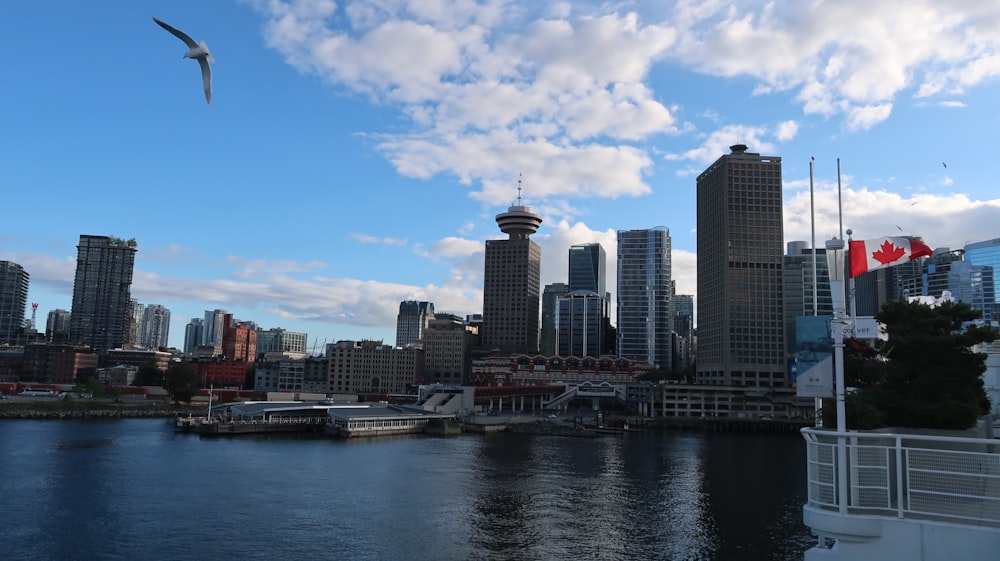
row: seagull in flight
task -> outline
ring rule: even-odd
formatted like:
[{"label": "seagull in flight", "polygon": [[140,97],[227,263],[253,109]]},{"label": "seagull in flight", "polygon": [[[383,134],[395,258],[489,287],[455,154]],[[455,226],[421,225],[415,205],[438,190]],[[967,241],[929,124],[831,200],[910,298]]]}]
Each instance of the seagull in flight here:
[{"label": "seagull in flight", "polygon": [[946,169],[948,168],[946,167],[948,167],[946,162],[942,162],[943,167]]},{"label": "seagull in flight", "polygon": [[190,48],[182,57],[197,60],[200,65],[203,83],[205,97],[208,104],[211,105],[211,71],[209,63],[214,61],[204,41],[197,43],[189,36],[183,32],[153,17],[153,20],[160,26],[184,42]]}]

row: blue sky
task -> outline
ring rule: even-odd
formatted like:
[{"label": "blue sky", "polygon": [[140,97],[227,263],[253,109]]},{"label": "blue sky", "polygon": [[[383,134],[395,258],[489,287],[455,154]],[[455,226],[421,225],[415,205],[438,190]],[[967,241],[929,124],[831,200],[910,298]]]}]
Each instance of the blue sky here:
[{"label": "blue sky", "polygon": [[[69,309],[79,234],[133,236],[139,243],[132,294],[144,304],[165,304],[172,312],[170,344],[181,347],[185,323],[219,307],[246,321],[308,333],[310,342],[368,338],[395,342],[395,318],[401,299],[430,300],[438,311],[466,314],[480,312],[484,240],[501,236],[493,217],[514,203],[520,176],[525,204],[545,219],[535,239],[543,251],[542,283],[565,282],[567,249],[574,243],[601,242],[608,254],[609,289],[614,294],[615,230],[667,226],[673,240],[673,274],[680,293],[695,294],[695,177],[734,143],[745,143],[755,152],[783,158],[785,241],[810,240],[809,161],[815,156],[816,240],[837,236],[837,158],[841,161],[843,223],[859,239],[899,234],[920,235],[935,249],[1000,237],[1000,197],[992,169],[1000,126],[1000,4],[991,0],[941,3],[931,0],[597,2],[552,3],[444,0],[341,2],[319,0],[80,2],[52,1],[11,3],[0,20],[4,50],[0,88],[0,259],[18,262],[31,274],[29,300],[39,303],[39,324],[50,309]],[[204,103],[197,62],[181,59],[186,46],[152,22],[152,15],[207,43],[215,57],[212,107]]]}]

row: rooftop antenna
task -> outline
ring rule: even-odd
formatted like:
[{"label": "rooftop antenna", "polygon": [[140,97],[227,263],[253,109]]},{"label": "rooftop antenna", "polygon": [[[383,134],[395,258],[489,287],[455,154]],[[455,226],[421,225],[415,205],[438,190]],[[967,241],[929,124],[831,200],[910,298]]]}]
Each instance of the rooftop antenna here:
[{"label": "rooftop antenna", "polygon": [[515,206],[522,206],[522,199],[521,194],[522,188],[521,183],[522,185],[522,179],[523,173],[519,172],[518,184],[518,188],[517,205]]}]

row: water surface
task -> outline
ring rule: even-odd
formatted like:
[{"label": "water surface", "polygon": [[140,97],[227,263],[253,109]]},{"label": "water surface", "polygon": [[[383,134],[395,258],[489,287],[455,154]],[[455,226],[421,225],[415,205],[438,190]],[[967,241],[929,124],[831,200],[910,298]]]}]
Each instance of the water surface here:
[{"label": "water surface", "polygon": [[442,438],[415,436],[343,441],[322,437],[276,436],[207,437],[175,433],[165,420],[138,419],[98,421],[0,420],[0,560],[162,561],[199,560],[606,560],[799,560],[814,540],[800,518],[805,496],[805,445],[799,435],[656,432],[593,439],[515,434],[469,435]]}]

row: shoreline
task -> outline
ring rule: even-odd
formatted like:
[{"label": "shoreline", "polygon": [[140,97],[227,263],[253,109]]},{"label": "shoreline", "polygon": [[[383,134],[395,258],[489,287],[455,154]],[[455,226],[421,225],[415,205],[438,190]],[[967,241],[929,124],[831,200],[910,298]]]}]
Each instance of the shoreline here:
[{"label": "shoreline", "polygon": [[173,418],[182,416],[204,414],[205,406],[178,405],[167,403],[122,403],[100,402],[54,402],[50,403],[34,402],[7,402],[0,402],[0,420],[33,419],[90,419],[113,418]]}]

